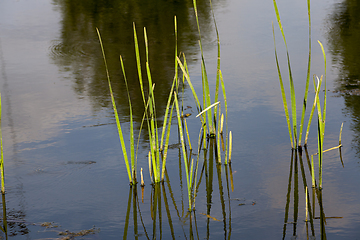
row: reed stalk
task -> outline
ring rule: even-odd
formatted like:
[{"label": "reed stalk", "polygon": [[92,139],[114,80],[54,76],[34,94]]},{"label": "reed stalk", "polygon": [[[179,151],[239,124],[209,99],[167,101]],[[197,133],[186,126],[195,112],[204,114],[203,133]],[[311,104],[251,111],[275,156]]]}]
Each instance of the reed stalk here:
[{"label": "reed stalk", "polygon": [[187,186],[188,193],[188,197],[189,205],[188,210],[191,211],[192,201],[192,193],[191,188],[192,184],[191,179],[192,181],[191,174],[192,176],[191,172],[189,173],[188,159],[187,154],[185,147],[184,137],[183,130],[181,122],[181,113],[180,113],[178,100],[175,92],[174,94],[174,98],[177,115],[178,124],[179,134],[181,144],[183,155],[185,171]]},{"label": "reed stalk", "polygon": [[323,108],[321,109],[320,101],[318,92],[319,92],[323,77],[321,75],[321,78],[316,77],[318,82],[317,97],[317,103],[318,123],[318,147],[319,173],[319,188],[321,191],[322,187],[322,177],[323,157],[323,151],[324,135],[325,131],[326,115],[326,105],[327,99],[326,94],[327,96],[326,90],[327,92],[326,85],[326,55],[322,44],[319,40],[318,42],[321,47],[324,59],[325,70],[324,81],[324,93]]},{"label": "reed stalk", "polygon": [[[208,76],[204,57],[203,50],[202,40],[198,15],[197,5],[197,1],[193,0],[193,4],[196,21],[198,30],[199,40],[198,40],[201,56],[201,63],[202,85],[202,105],[200,102],[195,91],[192,86],[189,75],[186,65],[186,59],[183,53],[184,64],[181,63],[180,59],[177,59],[179,66],[193,93],[199,114],[203,109],[207,109],[213,105],[210,92]],[[222,74],[220,68],[220,43],[219,34],[216,22],[211,0],[209,0],[214,22],[216,32],[217,40],[218,53],[217,54],[217,67],[215,84],[214,103],[218,102],[219,97],[220,85],[221,85],[225,108],[225,115],[227,121],[227,104],[226,93],[223,79]],[[217,129],[217,124],[218,118],[217,109],[210,109],[210,111],[206,111],[204,116],[201,119],[202,124],[206,127],[207,131],[204,131],[204,140],[207,133],[209,138],[215,138],[215,137],[219,131]],[[228,136],[228,132],[226,132],[226,146],[227,148]],[[227,151],[225,151],[225,163],[227,163]],[[204,147],[206,146],[204,142]]]},{"label": "reed stalk", "polygon": [[1,181],[1,193],[4,194],[5,194],[5,184],[4,167],[4,161],[3,148],[2,131],[2,105],[1,92],[0,95],[0,139],[1,157],[0,161]]},{"label": "reed stalk", "polygon": [[[100,33],[98,29],[96,28],[99,39],[103,57],[105,66],[109,89],[113,108],[117,126],[119,138],[121,144],[123,156],[125,161],[126,167],[128,174],[130,185],[136,184],[136,163],[134,157],[134,150],[133,133],[133,129],[129,129],[131,133],[130,132],[131,140],[130,138],[131,150],[131,169],[130,171],[129,160],[123,135],[119,118],[113,93],[111,82],[104,49]],[[131,128],[132,128],[132,112],[131,103],[129,95],[128,94],[129,99],[130,109],[130,119],[131,123],[130,124]],[[125,79],[126,84],[127,86],[126,78],[126,76]],[[122,66],[123,68],[123,64],[121,59]],[[125,72],[124,71],[124,76],[125,76]]]},{"label": "reed stalk", "polygon": [[[285,36],[279,13],[276,2],[276,0],[273,0],[274,7],[277,20],[283,39],[285,45],[288,71],[289,76],[290,92],[291,119],[291,121],[286,96],[278,59],[276,47],[276,42],[275,38],[274,25],[273,28],[273,32],[275,55],[275,57],[280,85],[280,86],[284,109],[289,133],[291,145],[293,149],[299,147],[301,147],[301,143],[303,128],[306,109],[310,76],[311,60],[311,27],[310,4],[310,0],[307,1],[308,10],[309,26],[309,45],[308,64],[306,82],[304,95],[302,107],[302,112],[300,122],[300,126],[297,125],[297,110],[295,92],[294,82],[292,74],[292,68],[291,68],[289,52]],[[312,119],[310,117],[308,122],[310,123]],[[306,139],[305,144],[306,146]]]},{"label": "reed stalk", "polygon": [[342,122],[339,135],[339,146],[341,147],[342,144],[341,143],[342,139],[341,141],[342,137],[342,134],[343,124]]}]

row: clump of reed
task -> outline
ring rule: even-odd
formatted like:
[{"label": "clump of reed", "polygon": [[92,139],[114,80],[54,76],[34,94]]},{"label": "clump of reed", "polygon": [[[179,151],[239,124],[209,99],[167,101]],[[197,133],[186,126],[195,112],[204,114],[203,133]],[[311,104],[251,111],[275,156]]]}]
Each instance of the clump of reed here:
[{"label": "clump of reed", "polygon": [[[301,150],[301,142],[304,119],[307,103],[307,98],[309,90],[310,67],[311,63],[311,28],[310,5],[310,0],[307,0],[309,25],[309,53],[307,74],[305,91],[302,110],[301,123],[299,127],[299,136],[297,133],[298,125],[297,127],[296,104],[294,82],[292,77],[289,54],[283,28],[281,22],[276,2],[276,0],[273,0],[276,15],[280,30],[282,34],[286,49],[287,60],[289,76],[290,90],[290,99],[292,120],[290,120],[285,91],[277,55],[275,40],[274,25],[273,28],[275,55],[276,63],[278,72],[281,91],[283,102],[289,133],[292,149],[297,149]],[[341,148],[341,139],[342,127],[341,127],[339,139],[339,145],[324,151],[324,139],[326,118],[327,100],[326,73],[326,56],[324,48],[321,42],[318,41],[322,51],[324,60],[324,70],[325,74],[319,78],[314,75],[313,78],[315,97],[312,106],[307,126],[306,134],[304,143],[304,147],[306,147],[310,127],[315,110],[317,110],[317,126],[318,150],[319,184],[319,188],[322,188],[323,153],[332,149]],[[323,107],[321,107],[320,98],[320,90],[323,82],[324,84],[324,90]],[[313,185],[314,188],[314,180],[315,176],[314,171],[312,171]],[[312,169],[314,166],[312,163]]]},{"label": "clump of reed", "polygon": [[[297,109],[296,102],[294,81],[293,79],[288,48],[284,32],[276,2],[276,0],[273,0],[276,15],[278,24],[282,35],[286,50],[287,62],[289,78],[290,90],[291,119],[290,121],[290,116],[283,82],[279,64],[278,59],[276,47],[274,27],[273,25],[274,46],[275,50],[275,56],[279,79],[282,97],[285,114],[288,127],[291,145],[292,149],[297,148],[301,148],[301,142],[302,138],[305,115],[307,105],[307,101],[309,89],[310,74],[311,64],[311,27],[310,4],[310,0],[307,0],[308,11],[309,29],[309,48],[308,61],[307,74],[305,88],[300,124],[298,127],[297,118]],[[306,146],[308,137],[308,133],[310,128],[312,117],[312,113],[309,118],[305,137],[304,146]],[[326,80],[325,85],[326,87]]]},{"label": "clump of reed", "polygon": [[[221,163],[221,145],[225,156],[225,164],[231,161],[231,144],[232,138],[231,131],[228,135],[227,124],[227,102],[224,82],[220,68],[220,41],[215,19],[214,20],[217,35],[218,49],[218,56],[216,82],[215,97],[215,103],[211,102],[209,83],[204,60],[196,1],[193,2],[199,35],[199,43],[201,54],[202,85],[203,93],[202,106],[190,79],[186,61],[185,54],[182,54],[183,61],[178,57],[177,48],[177,24],[175,16],[175,73],[168,99],[162,127],[161,136],[157,122],[154,91],[155,85],[152,80],[150,68],[148,52],[149,52],[146,28],[144,28],[144,34],[146,54],[145,55],[146,74],[148,93],[145,93],[144,77],[141,68],[141,59],[139,51],[139,45],[135,23],[133,24],[136,59],[138,76],[143,103],[145,109],[139,135],[140,136],[143,123],[147,127],[149,134],[150,149],[149,154],[149,169],[151,178],[153,182],[157,183],[163,180],[165,168],[171,126],[171,122],[174,106],[179,107],[178,94],[179,79],[178,74],[178,68],[182,69],[183,83],[187,82],[192,91],[199,114],[203,129],[202,146],[206,149],[205,139],[213,139],[217,136],[217,150],[218,162]],[[117,126],[120,141],[129,179],[130,184],[136,184],[136,175],[137,157],[135,154],[135,143],[131,102],[125,71],[124,63],[120,55],[121,66],[127,91],[130,111],[130,159],[128,155],[114,97],[104,49],[99,30],[97,29],[98,34],[104,61],[111,99]],[[219,93],[220,83],[222,90],[225,109],[226,129],[225,134],[223,130],[224,120],[224,116],[221,112],[219,101]],[[186,129],[187,130],[186,120],[182,120]],[[178,111],[178,116],[182,116]],[[184,159],[185,163],[188,160]],[[225,135],[225,142],[223,136]]]},{"label": "clump of reed", "polygon": [[[129,94],[127,82],[126,77],[124,71],[125,80],[128,96],[130,111],[130,158],[131,168],[130,170],[129,159],[127,152],[123,134],[118,114],[114,97],[111,83],[110,76],[107,64],[105,52],[100,33],[96,28],[99,39],[103,57],[104,61],[109,88],[110,95],[116,121],[117,128],[122,150],[123,155],[125,162],[128,174],[130,185],[136,184],[136,161],[135,156],[134,141],[133,120],[131,102]],[[123,62],[120,56],[121,65],[123,69]]]},{"label": "clump of reed", "polygon": [[[158,129],[156,113],[154,90],[155,86],[152,81],[148,55],[148,43],[146,31],[144,27],[144,34],[146,53],[146,75],[148,83],[148,92],[146,96],[141,67],[141,61],[137,34],[135,24],[134,22],[133,26],[136,58],[138,76],[143,103],[145,108],[138,139],[140,138],[141,131],[143,124],[147,125],[149,136],[150,147],[149,156],[149,165],[150,175],[153,182],[157,183],[164,179],[164,174],[170,133],[171,119],[172,114],[174,106],[172,102],[174,88],[177,81],[177,73],[174,78],[171,90],[169,95],[162,129],[163,129],[161,137]],[[111,99],[115,116],[120,141],[129,179],[130,184],[136,184],[137,160],[137,153],[135,156],[135,144],[131,100],[128,88],[124,64],[122,57],[120,55],[120,61],[129,101],[130,115],[130,157],[131,169],[130,167],[129,160],[123,134],[115,102],[106,60],[105,53],[100,34],[98,29],[97,29],[105,65]]]},{"label": "clump of reed", "polygon": [[[206,148],[205,139],[216,139],[217,145],[216,152],[217,150],[217,162],[221,164],[221,146],[225,155],[224,160],[225,164],[228,164],[231,160],[231,151],[230,146],[233,144],[228,140],[231,139],[232,141],[231,132],[228,133],[227,120],[227,100],[225,86],[220,66],[220,40],[211,0],[210,1],[211,11],[212,11],[217,38],[217,64],[215,85],[214,102],[212,102],[210,93],[209,80],[204,57],[202,44],[202,40],[198,15],[196,0],[193,0],[193,4],[199,37],[198,43],[199,43],[201,58],[202,94],[202,104],[201,104],[198,96],[193,86],[187,66],[186,57],[184,53],[182,55],[182,61],[180,57],[177,58],[178,63],[183,75],[191,90],[195,101],[198,112],[198,116],[204,129],[203,134],[204,135],[203,142],[204,140],[203,147]],[[221,88],[223,97],[223,102],[225,109],[225,115],[226,129],[224,134],[223,130],[224,118],[222,113],[221,115],[221,105],[219,100],[220,86],[221,84]],[[223,136],[225,134],[225,142]]]},{"label": "clump of reed", "polygon": [[[211,154],[215,153],[217,163],[221,164],[222,152],[225,154],[225,165],[231,162],[232,141],[232,132],[228,132],[227,121],[227,101],[224,81],[220,68],[220,42],[213,9],[211,5],[217,37],[218,57],[215,86],[214,103],[211,101],[209,82],[204,59],[196,1],[193,2],[199,35],[199,43],[201,55],[202,89],[202,105],[191,81],[185,55],[184,53],[178,55],[177,48],[177,24],[176,17],[174,18],[175,32],[175,71],[171,89],[169,93],[162,126],[158,126],[156,111],[154,91],[156,86],[152,79],[149,60],[149,51],[147,34],[145,27],[143,32],[145,49],[145,56],[141,57],[139,49],[138,34],[134,23],[133,28],[135,51],[138,77],[144,108],[144,112],[139,134],[137,145],[135,151],[135,143],[131,100],[122,57],[120,55],[120,61],[128,97],[130,112],[130,159],[128,156],[127,150],[117,110],[106,60],[105,51],[102,42],[99,30],[97,30],[105,66],[109,89],[123,155],[127,169],[130,185],[136,185],[137,152],[141,130],[143,126],[147,127],[149,135],[149,148],[148,159],[151,182],[155,184],[165,180],[163,179],[166,174],[166,162],[174,107],[176,112],[177,125],[184,163],[187,186],[189,205],[188,211],[191,211],[195,205],[197,182],[197,174],[200,152],[202,149],[206,149],[208,141],[212,141],[210,145],[215,147],[210,147]],[[194,97],[201,123],[201,127],[198,139],[197,158],[195,162],[192,158],[192,149],[191,140],[183,110],[183,100],[179,93],[179,87],[182,79],[182,90],[184,95],[184,85],[188,83]],[[220,84],[222,89],[223,99],[223,104],[225,108],[225,117],[221,110],[221,104],[219,100],[220,90]],[[145,63],[146,74],[143,75],[141,64],[144,57]],[[186,141],[191,151],[188,152]],[[226,127],[224,131],[224,122]],[[181,71],[179,75],[179,67]]]}]

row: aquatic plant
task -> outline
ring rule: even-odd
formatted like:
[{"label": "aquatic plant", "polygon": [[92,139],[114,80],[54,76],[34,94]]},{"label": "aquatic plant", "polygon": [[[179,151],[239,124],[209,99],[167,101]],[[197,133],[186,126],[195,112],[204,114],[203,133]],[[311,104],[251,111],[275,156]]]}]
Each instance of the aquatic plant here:
[{"label": "aquatic plant", "polygon": [[[278,24],[282,35],[286,50],[287,62],[289,78],[290,90],[291,119],[290,121],[289,113],[284,86],[281,73],[277,54],[275,37],[274,26],[273,27],[274,46],[275,50],[275,56],[279,79],[282,97],[284,109],[288,127],[291,144],[293,149],[301,146],[301,142],[304,122],[306,108],[307,104],[307,100],[310,76],[311,60],[311,27],[310,4],[310,0],[307,0],[308,9],[309,29],[309,47],[308,62],[306,82],[305,88],[300,126],[298,127],[297,122],[297,112],[296,102],[294,82],[292,74],[289,53],[283,27],[281,23],[279,12],[277,7],[276,0],[273,0],[273,2]],[[306,136],[304,145],[306,146],[307,140]],[[309,129],[310,124],[308,124],[307,133]],[[311,123],[311,116],[308,122]],[[300,129],[298,133],[298,128]]]},{"label": "aquatic plant", "polygon": [[326,117],[326,99],[327,101],[326,94],[327,96],[326,90],[327,92],[326,85],[326,56],[322,43],[318,41],[321,47],[324,58],[325,72],[325,77],[324,75],[325,83],[324,96],[323,105],[323,109],[321,109],[321,106],[319,97],[319,93],[322,80],[322,76],[320,79],[317,77],[318,82],[317,97],[316,101],[317,103],[318,123],[318,145],[319,173],[319,187],[321,190],[322,186],[322,176],[323,156],[323,146],[325,129]]},{"label": "aquatic plant", "polygon": [[130,153],[131,159],[130,157],[131,165],[131,169],[130,171],[129,160],[127,153],[126,146],[124,140],[123,132],[122,131],[120,122],[112,89],[110,77],[105,54],[104,48],[99,30],[96,28],[99,39],[103,57],[104,61],[109,88],[112,104],[116,121],[118,132],[119,137],[122,149],[122,151],[126,166],[128,174],[130,185],[136,184],[136,160],[134,156],[134,141],[133,126],[133,122],[131,102],[128,89],[123,63],[121,56],[120,57],[121,65],[123,69],[124,77],[126,85],[128,95],[130,111]]},{"label": "aquatic plant", "polygon": [[[152,171],[154,175],[154,179],[155,183],[160,182],[160,164],[161,166],[160,157],[160,152],[159,135],[157,123],[156,110],[155,103],[154,90],[155,84],[152,83],[151,73],[150,70],[148,53],[149,53],[147,37],[146,28],[144,28],[144,33],[146,53],[146,69],[148,84],[149,91],[149,95],[147,100],[144,93],[144,86],[143,79],[141,71],[141,65],[138,41],[136,32],[135,23],[133,24],[134,32],[134,36],[136,59],[137,67],[140,86],[142,96],[145,109],[145,113],[149,134],[150,150],[150,154],[152,166]],[[169,115],[168,114],[169,108],[172,96],[172,89],[169,95],[168,102],[166,108],[165,116]],[[165,147],[164,151],[165,159],[163,159],[163,163],[162,172],[163,172],[165,168],[166,158],[166,154],[167,150]],[[169,118],[168,132],[170,130],[171,122],[171,118]],[[163,125],[165,130],[167,123],[166,119],[164,119]],[[166,147],[168,144],[168,135],[165,143]],[[172,85],[173,90],[175,83],[175,78]],[[162,137],[166,136],[163,133]],[[171,111],[172,113],[173,108],[172,106]]]},{"label": "aquatic plant", "polygon": [[[200,103],[199,98],[195,90],[191,81],[189,72],[187,67],[185,54],[182,54],[183,63],[179,57],[177,57],[178,64],[192,92],[202,125],[206,129],[203,133],[205,142],[206,138],[217,138],[217,148],[218,152],[217,161],[221,164],[220,146],[223,141],[223,130],[220,131],[220,114],[220,108],[219,101],[220,83],[221,86],[225,110],[226,127],[225,136],[225,148],[223,149],[225,153],[225,164],[227,164],[229,152],[228,143],[227,108],[227,100],[225,86],[220,66],[220,44],[219,35],[213,10],[211,0],[209,1],[212,11],[217,38],[217,46],[218,50],[216,75],[214,99],[214,102],[212,102],[210,94],[209,82],[203,51],[201,34],[196,0],[193,0],[193,4],[199,37],[199,44],[201,56],[202,91],[202,104]],[[204,142],[202,147],[206,148],[206,144]]]},{"label": "aquatic plant", "polygon": [[[194,161],[191,157],[191,151],[188,155],[185,148],[184,135],[183,128],[181,122],[181,113],[180,113],[178,100],[176,94],[174,94],[174,100],[176,108],[178,124],[179,134],[182,149],[184,162],[185,169],[188,195],[189,205],[188,209],[191,211],[193,203],[194,198],[193,191],[193,186],[196,186],[196,179],[197,167],[198,165],[194,168]],[[199,150],[201,147],[201,141],[199,141]],[[191,164],[189,167],[190,160],[191,158]],[[198,158],[197,160],[196,164],[197,163],[198,163]],[[196,155],[199,156],[199,154]],[[200,135],[199,138],[200,140]]]},{"label": "aquatic plant", "polygon": [[[173,98],[173,92],[178,82],[178,75],[176,69],[174,78],[168,99],[162,128],[161,143],[159,140],[159,134],[157,122],[154,91],[155,84],[153,84],[151,74],[149,63],[148,52],[149,52],[146,28],[144,28],[144,34],[146,53],[146,75],[148,83],[148,95],[145,97],[145,90],[141,66],[141,61],[138,40],[135,24],[133,22],[133,29],[135,49],[137,69],[141,93],[145,110],[139,133],[138,142],[138,146],[142,127],[144,123],[144,120],[148,128],[150,145],[149,158],[149,167],[151,179],[154,178],[154,182],[157,183],[164,179],[164,174],[169,140],[172,115],[174,107]],[[137,156],[135,156],[135,149],[133,121],[131,101],[127,81],[124,64],[122,57],[120,55],[120,61],[129,101],[130,115],[130,150],[131,170],[130,167],[129,160],[122,130],[118,115],[111,85],[110,77],[107,65],[106,58],[99,30],[97,29],[105,65],[109,88],[112,103],[120,141],[129,179],[130,184],[136,184]],[[177,32],[176,16],[175,19],[175,36]],[[160,151],[162,154],[162,165],[161,167]],[[175,67],[177,70],[177,61],[175,61]],[[175,54],[177,54],[177,46],[176,48]]]}]

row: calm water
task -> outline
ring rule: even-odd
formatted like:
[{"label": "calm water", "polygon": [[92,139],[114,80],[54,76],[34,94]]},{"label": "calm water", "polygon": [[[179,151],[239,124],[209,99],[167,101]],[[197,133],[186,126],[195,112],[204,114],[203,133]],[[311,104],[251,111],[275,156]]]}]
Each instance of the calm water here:
[{"label": "calm water", "polygon": [[[108,91],[104,67],[95,27],[99,28],[103,38],[119,112],[127,134],[129,124],[128,107],[118,55],[123,56],[133,99],[136,124],[138,129],[143,109],[137,81],[133,42],[132,21],[136,24],[141,43],[142,28],[146,26],[149,39],[150,63],[156,88],[158,118],[162,118],[173,75],[174,44],[173,17],[177,15],[179,36],[178,49],[186,54],[195,87],[201,92],[201,80],[197,29],[191,1],[135,1],[113,0],[106,1],[20,0],[1,0],[0,5],[0,71],[3,119],[2,123],[6,180],[6,206],[9,223],[9,236],[13,239],[61,239],[57,232],[66,230],[76,232],[94,227],[101,230],[93,235],[86,235],[83,239],[118,239],[124,236],[128,238],[199,239],[292,239],[295,234],[299,240],[308,238],[305,221],[305,197],[299,159],[291,161],[291,150],[276,71],[271,23],[276,20],[272,1],[214,0],[213,5],[220,35],[222,60],[221,64],[229,101],[229,128],[234,134],[234,147],[231,169],[213,167],[213,180],[209,182],[209,175],[203,177],[196,202],[196,211],[192,219],[187,215],[186,184],[179,169],[179,148],[170,150],[167,168],[170,184],[165,184],[161,192],[161,217],[151,218],[151,206],[154,201],[147,165],[147,138],[142,136],[138,166],[144,168],[146,186],[141,200],[141,189],[137,189],[139,200],[134,206],[120,146]],[[312,3],[312,74],[323,75],[324,67],[321,50],[316,40],[323,42],[327,54],[328,108],[324,148],[337,146],[340,126],[344,121],[342,157],[344,168],[337,150],[324,154],[323,206],[326,217],[343,217],[327,219],[326,232],[327,239],[356,239],[359,235],[360,215],[360,165],[360,117],[359,98],[360,61],[358,4],[354,1],[323,0]],[[303,93],[306,74],[308,46],[307,7],[305,1],[277,1],[288,43],[298,99]],[[199,1],[198,6],[208,73],[214,80],[216,72],[216,35],[208,1]],[[192,94],[188,89],[185,93],[186,105],[190,105],[188,122],[195,141],[199,126]],[[278,27],[275,26],[280,61],[285,79],[286,65],[284,47]],[[308,150],[311,155],[317,151],[315,123],[311,130]],[[314,219],[314,230],[317,239],[321,239],[319,220]],[[53,222],[58,228],[45,228],[40,225],[45,222]],[[291,189],[289,208],[286,212],[289,177]],[[234,191],[230,191],[229,172],[233,175]],[[170,143],[177,144],[177,138],[174,133]],[[128,209],[130,214],[128,226],[126,220]],[[320,216],[317,206],[315,216]],[[135,222],[132,214],[137,212]]]}]

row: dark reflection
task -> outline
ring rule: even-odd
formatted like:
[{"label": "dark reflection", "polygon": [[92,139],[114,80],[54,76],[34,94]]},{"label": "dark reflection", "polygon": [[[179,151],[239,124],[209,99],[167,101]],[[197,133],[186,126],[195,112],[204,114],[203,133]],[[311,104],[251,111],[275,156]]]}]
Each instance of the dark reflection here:
[{"label": "dark reflection", "polygon": [[2,223],[0,229],[4,234],[5,235],[5,239],[8,239],[8,226],[7,221],[6,204],[5,195],[6,194],[2,193],[2,208],[3,212]]},{"label": "dark reflection", "polygon": [[[125,62],[125,70],[129,84],[135,122],[140,122],[143,115],[143,103],[140,93],[136,67],[133,33],[133,22],[136,23],[142,61],[145,57],[143,28],[146,27],[149,44],[149,61],[153,80],[155,84],[155,91],[157,111],[157,117],[162,118],[174,75],[175,48],[174,25],[174,16],[177,16],[178,28],[178,52],[186,52],[188,60],[194,59],[198,51],[198,34],[191,0],[172,1],[158,0],[150,0],[146,1],[134,0],[130,1],[122,0],[52,0],[62,15],[60,38],[53,43],[51,56],[62,72],[72,74],[74,79],[73,88],[80,98],[89,97],[95,112],[105,107],[110,109],[111,105],[105,71],[98,38],[96,34],[95,27],[99,28],[103,41],[109,69],[113,85],[114,94],[122,121],[127,121],[129,112],[128,101],[120,65],[119,57],[121,54]],[[208,0],[198,0],[198,8],[202,33],[205,38],[213,33],[210,7]],[[142,66],[144,71],[144,62]]]},{"label": "dark reflection", "polygon": [[344,97],[346,109],[344,114],[348,114],[353,118],[352,127],[353,131],[357,133],[354,137],[358,156],[360,152],[360,56],[360,14],[359,16],[360,8],[359,2],[355,0],[347,0],[334,5],[334,10],[329,16],[328,23],[329,21],[328,43],[329,49],[333,57],[332,63],[339,68],[339,75],[336,83],[336,91]]},{"label": "dark reflection", "polygon": [[2,196],[2,210],[3,214],[2,215],[0,229],[3,234],[4,238],[0,237],[0,239],[8,239],[8,236],[11,237],[19,235],[26,235],[30,232],[27,226],[28,223],[25,222],[25,214],[23,211],[19,210],[11,209],[7,209],[6,205],[6,201],[5,194],[1,194]]},{"label": "dark reflection", "polygon": [[[292,239],[296,239],[298,236],[297,230],[298,228],[302,229],[303,224],[305,224],[307,239],[316,239],[316,233],[317,231],[320,239],[326,239],[326,218],[340,218],[338,217],[326,217],[323,204],[322,188],[321,190],[317,185],[316,180],[312,183],[311,176],[312,168],[310,158],[306,148],[304,148],[305,158],[307,159],[303,159],[303,154],[301,151],[293,150],[291,155],[290,168],[287,193],[286,198],[285,214],[283,230],[283,239],[286,239],[286,235],[288,234],[288,226],[291,225],[292,229],[291,233]],[[302,219],[299,215],[303,210],[298,208],[300,201],[305,201],[305,219]],[[289,216],[291,201],[291,195],[293,195],[293,220],[289,220]],[[299,176],[301,179],[300,189],[303,186],[304,199],[299,197]],[[316,232],[315,224],[320,226]],[[312,184],[307,184],[309,180]]]},{"label": "dark reflection", "polygon": [[[196,210],[195,200],[200,187],[205,187],[207,193],[206,212],[193,211],[189,211],[187,206],[188,202],[183,196],[187,190],[176,184],[174,189],[170,183],[170,178],[167,169],[165,169],[165,177],[163,182],[151,185],[150,211],[140,208],[144,204],[139,204],[140,201],[138,196],[137,185],[132,186],[129,191],[127,213],[126,213],[123,239],[137,239],[140,237],[148,239],[212,239],[211,226],[223,225],[224,239],[231,239],[231,217],[230,194],[233,184],[231,164],[223,165],[215,163],[215,155],[210,153],[214,151],[216,141],[212,139],[208,142],[209,146],[209,150],[204,150],[204,160],[199,175],[199,179],[194,190],[194,199],[193,203]],[[213,195],[216,191],[216,185],[218,185],[219,204],[213,204]],[[216,219],[211,212],[212,207],[219,208],[221,207],[222,215],[216,215]],[[179,181],[182,182],[183,175],[181,170],[183,166],[182,161],[179,161]],[[205,224],[206,221],[206,230],[199,231],[200,224]],[[174,192],[181,192],[180,198],[175,198]],[[149,214],[142,214],[143,211],[149,212]],[[224,176],[226,179],[226,183],[222,181]],[[182,160],[181,152],[178,159]],[[203,179],[205,179],[205,183],[201,185]],[[133,230],[133,235],[131,234],[129,229]],[[216,176],[213,175],[216,170]],[[176,223],[181,225],[177,227]],[[178,176],[174,175],[175,179]],[[144,194],[142,189],[141,194]],[[204,223],[204,216],[206,219]]]}]

